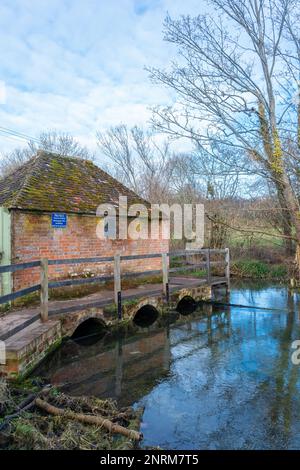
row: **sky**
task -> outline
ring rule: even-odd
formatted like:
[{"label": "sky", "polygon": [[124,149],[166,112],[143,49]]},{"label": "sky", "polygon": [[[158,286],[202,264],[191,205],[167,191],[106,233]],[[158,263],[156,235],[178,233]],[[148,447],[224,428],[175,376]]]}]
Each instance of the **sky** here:
[{"label": "sky", "polygon": [[[150,83],[145,66],[164,67],[176,53],[171,45],[163,41],[163,21],[168,11],[173,18],[183,14],[195,15],[203,12],[205,0],[0,0],[0,50],[1,54],[0,77],[0,126],[35,137],[42,131],[53,129],[74,135],[80,142],[93,150],[96,142],[95,134],[121,122],[130,125],[147,125],[151,116],[151,106],[171,103],[174,98],[170,91]],[[0,133],[0,155],[22,145],[26,142],[5,137]]]}]

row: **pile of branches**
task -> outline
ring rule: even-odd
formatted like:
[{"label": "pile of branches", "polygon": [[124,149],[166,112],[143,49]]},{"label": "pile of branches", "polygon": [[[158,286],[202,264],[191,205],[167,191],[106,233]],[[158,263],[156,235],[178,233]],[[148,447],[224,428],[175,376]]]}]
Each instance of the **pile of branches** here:
[{"label": "pile of branches", "polygon": [[36,385],[25,393],[22,386],[15,388],[7,384],[4,380],[0,380],[0,448],[13,449],[41,449],[45,450],[54,449],[80,449],[84,450],[117,449],[125,449],[136,448],[143,437],[139,430],[142,410],[134,411],[131,407],[119,409],[113,400],[103,400],[93,397],[72,397],[63,393],[54,387]]}]

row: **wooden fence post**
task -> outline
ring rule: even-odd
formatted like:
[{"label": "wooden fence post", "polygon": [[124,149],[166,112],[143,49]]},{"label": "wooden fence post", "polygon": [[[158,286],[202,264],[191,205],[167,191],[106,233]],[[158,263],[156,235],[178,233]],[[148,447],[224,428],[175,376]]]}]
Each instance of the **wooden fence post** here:
[{"label": "wooden fence post", "polygon": [[229,248],[226,248],[225,251],[225,275],[227,283],[227,289],[229,292],[230,288],[230,255]]},{"label": "wooden fence post", "polygon": [[45,323],[48,319],[48,259],[44,258],[42,258],[40,263],[41,271],[41,289],[40,293],[41,309],[41,321]]},{"label": "wooden fence post", "polygon": [[168,258],[167,253],[163,253],[162,256],[162,264],[163,284],[163,292],[166,298],[167,302],[169,302],[169,282]]},{"label": "wooden fence post", "polygon": [[121,288],[121,259],[119,254],[118,254],[114,256],[114,291],[115,303],[117,307],[118,317],[120,320],[122,317],[122,309]]},{"label": "wooden fence post", "polygon": [[206,251],[206,265],[207,277],[207,281],[209,285],[211,281],[210,264],[210,251],[208,248]]}]

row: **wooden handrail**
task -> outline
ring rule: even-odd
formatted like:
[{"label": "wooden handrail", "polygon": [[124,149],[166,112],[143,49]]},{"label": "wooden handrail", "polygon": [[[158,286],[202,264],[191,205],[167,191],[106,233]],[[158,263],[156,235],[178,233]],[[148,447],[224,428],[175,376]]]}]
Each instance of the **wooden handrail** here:
[{"label": "wooden handrail", "polygon": [[[108,257],[96,257],[80,258],[76,258],[48,259],[48,265],[78,264],[97,263],[114,262],[114,256],[110,256]],[[0,274],[8,272],[13,272],[26,269],[38,267],[40,266],[40,260],[35,260],[29,262],[0,266]],[[154,253],[152,254],[130,255],[120,255],[120,260],[134,260],[143,259],[160,258],[162,255],[162,253]],[[170,257],[173,256],[181,256],[201,254],[205,255],[208,249],[200,249],[198,250],[191,250],[179,251],[167,252],[166,255]],[[226,249],[210,249],[210,254],[219,253],[226,253]]]},{"label": "wooden handrail", "polygon": [[0,304],[5,304],[14,300],[21,297],[25,296],[29,294],[40,290],[41,286],[40,284],[32,286],[31,286],[17,291],[10,294],[5,294],[7,295],[0,296]]},{"label": "wooden handrail", "polygon": [[[163,274],[163,292],[168,302],[169,299],[169,273],[187,269],[191,270],[200,267],[206,267],[207,273],[207,282],[210,283],[211,278],[210,267],[223,264],[225,265],[225,275],[228,291],[230,284],[230,256],[229,249],[206,249],[177,251],[162,253],[156,253],[140,255],[119,255],[106,257],[60,259],[53,260],[43,259],[39,261],[32,261],[24,263],[0,266],[0,273],[13,272],[33,268],[40,267],[41,271],[41,284],[35,285],[0,297],[0,304],[6,303],[21,297],[40,290],[41,294],[41,317],[42,321],[47,321],[48,317],[48,289],[52,288],[98,282],[103,282],[114,279],[115,302],[117,306],[118,315],[121,319],[121,277],[132,277]],[[114,275],[56,281],[49,281],[48,276],[48,266],[53,265],[91,263],[103,263],[108,262],[114,263]],[[121,274],[121,262],[139,259],[150,259],[153,258],[162,258],[162,264],[161,269],[149,271],[137,272],[129,272]],[[188,256],[191,255],[202,255],[206,257],[206,262],[172,268],[169,267],[168,257],[179,256]],[[225,254],[225,261],[211,261],[211,254]]]},{"label": "wooden handrail", "polygon": [[30,261],[32,262],[27,262],[18,264],[6,265],[0,266],[0,274],[10,272],[16,272],[16,271],[28,269],[41,266],[40,265],[40,261]]}]

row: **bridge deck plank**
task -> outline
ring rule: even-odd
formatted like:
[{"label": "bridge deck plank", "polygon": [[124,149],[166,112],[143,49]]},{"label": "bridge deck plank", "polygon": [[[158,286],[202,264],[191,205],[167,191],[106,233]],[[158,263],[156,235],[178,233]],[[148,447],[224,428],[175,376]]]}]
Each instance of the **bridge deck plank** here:
[{"label": "bridge deck plank", "polygon": [[[54,320],[59,315],[91,307],[103,307],[112,303],[114,298],[114,294],[112,290],[102,290],[96,293],[77,299],[73,299],[49,302],[49,314]],[[39,320],[40,310],[40,306],[28,308],[22,308],[12,311],[7,314],[0,317],[0,340],[5,341],[16,335],[19,337],[21,331],[26,329]],[[128,289],[122,292],[122,299],[127,300],[135,298],[140,298],[144,296],[157,296],[162,295],[162,284],[145,284],[136,288]],[[170,293],[185,287],[191,287],[207,285],[206,280],[192,277],[177,276],[169,278],[170,288]],[[211,284],[214,285],[227,283],[225,278],[213,278]]]}]

